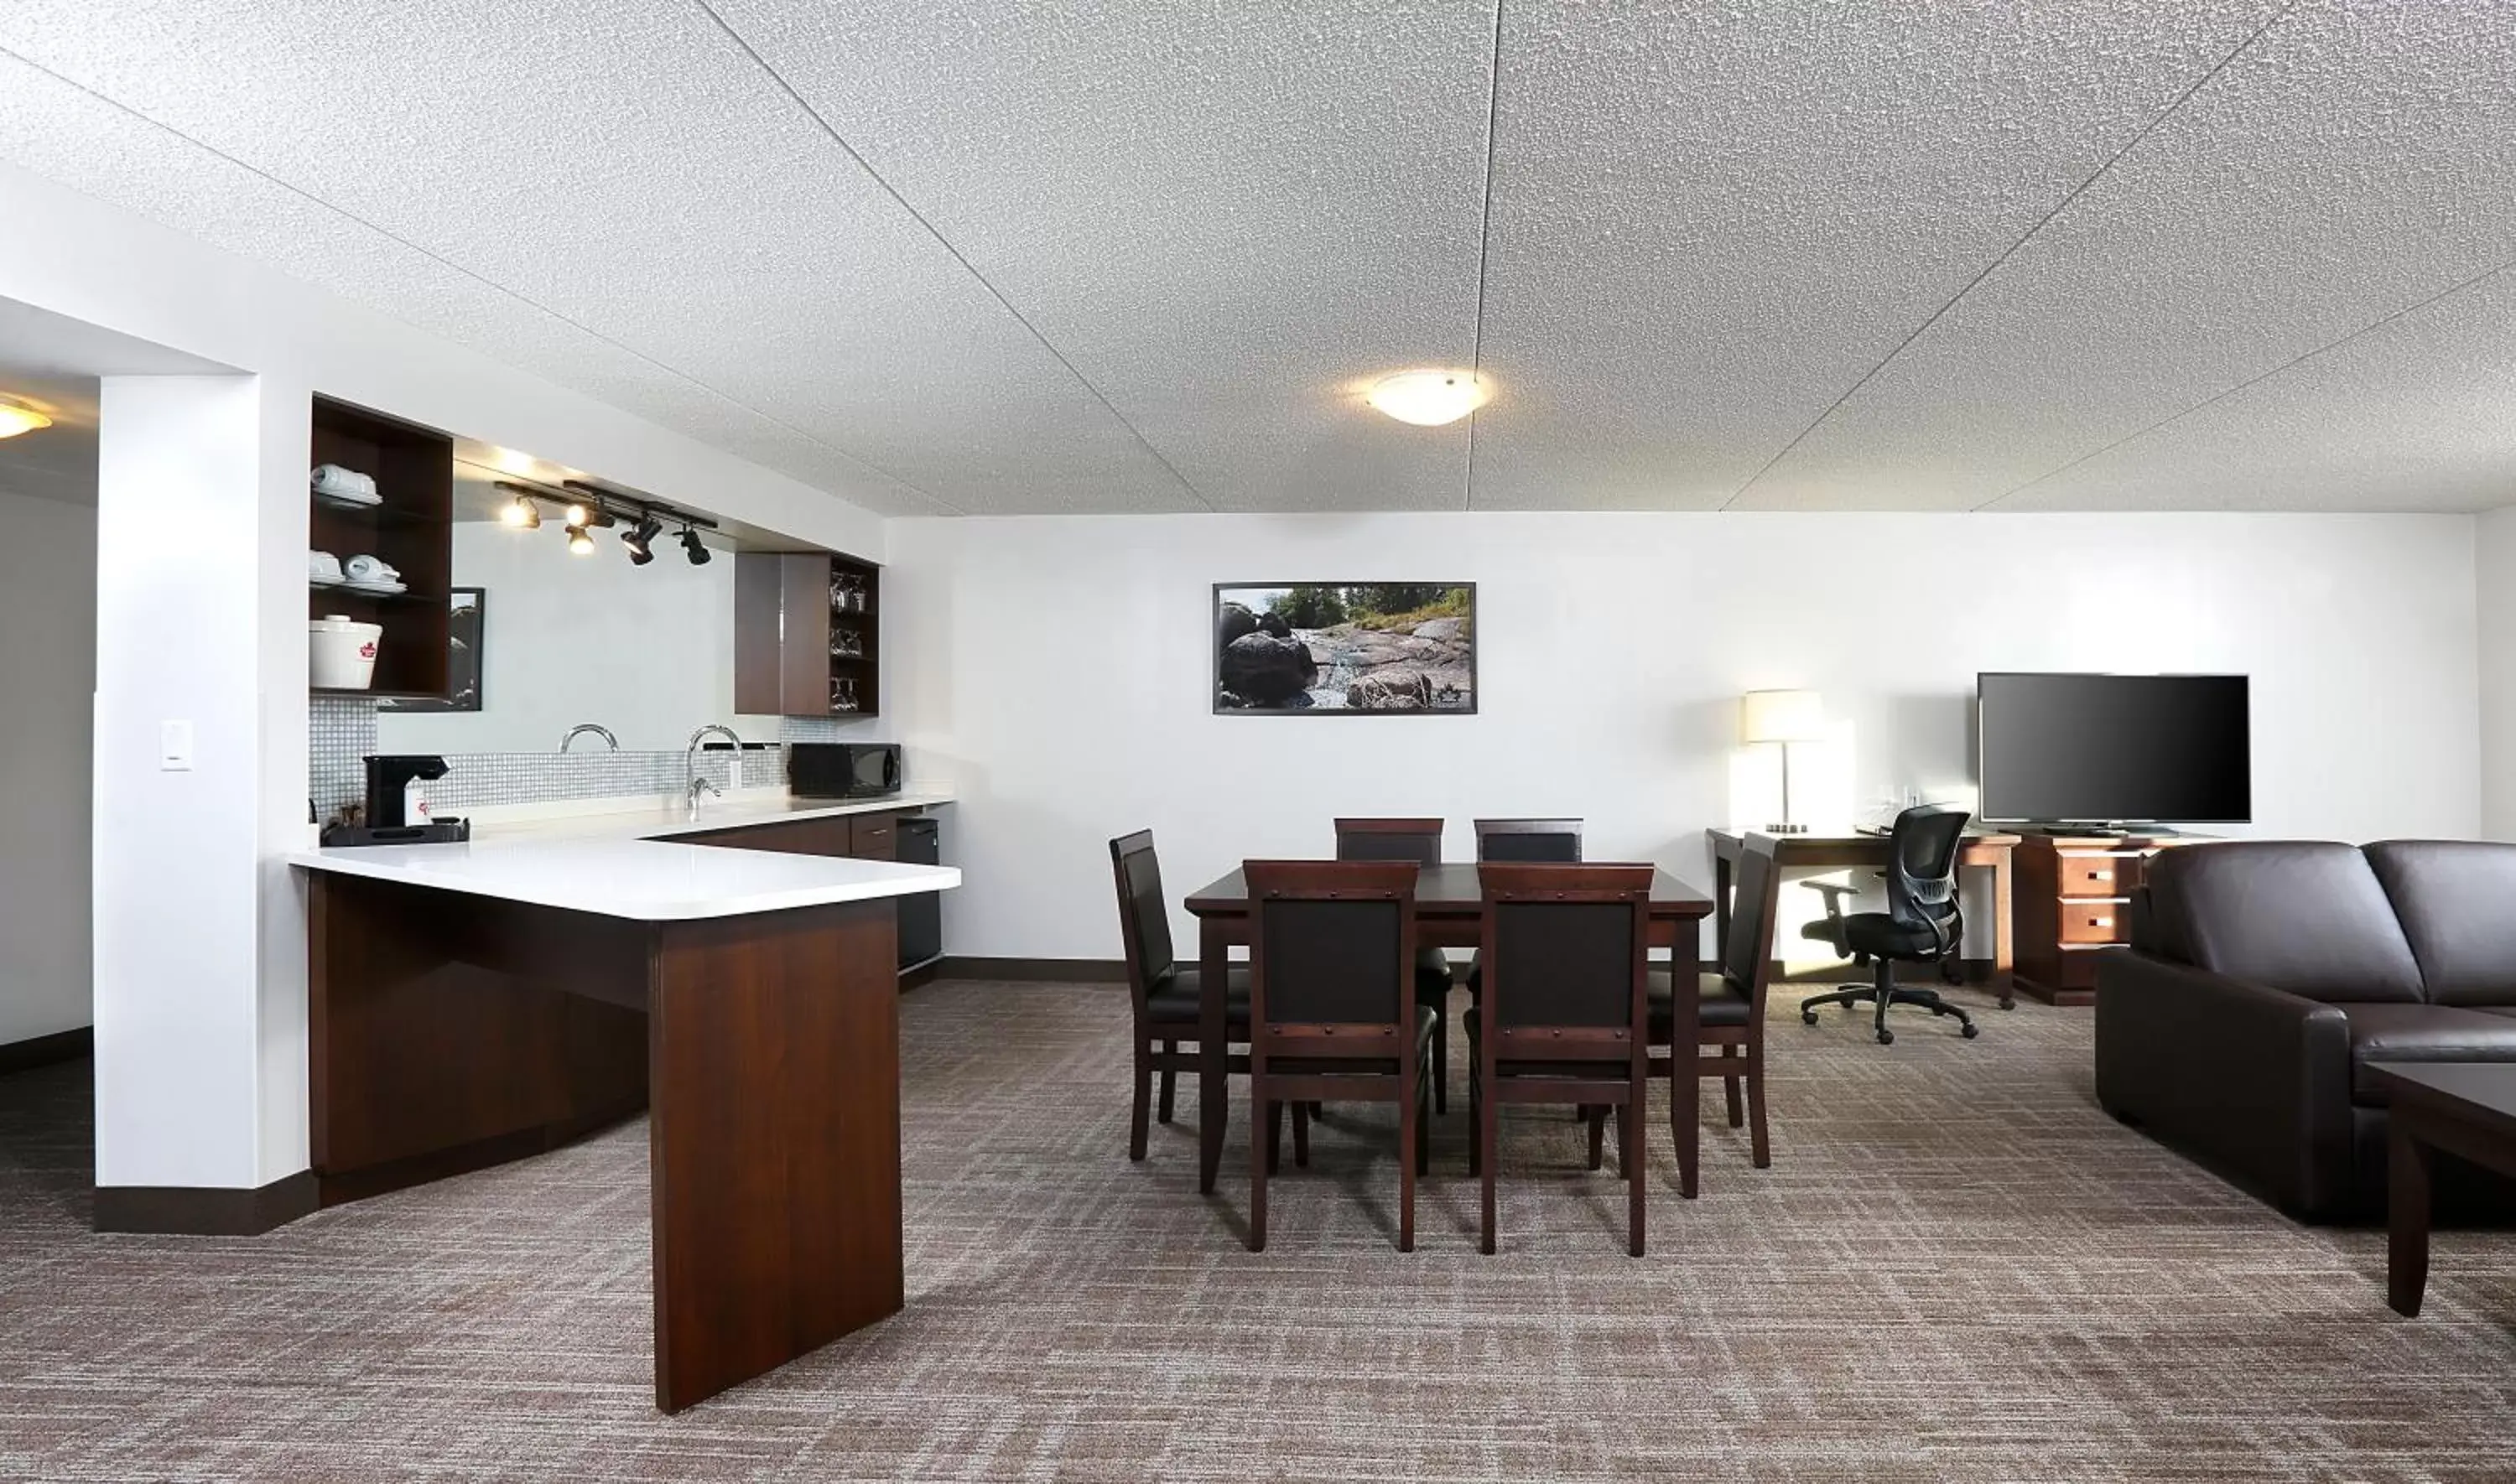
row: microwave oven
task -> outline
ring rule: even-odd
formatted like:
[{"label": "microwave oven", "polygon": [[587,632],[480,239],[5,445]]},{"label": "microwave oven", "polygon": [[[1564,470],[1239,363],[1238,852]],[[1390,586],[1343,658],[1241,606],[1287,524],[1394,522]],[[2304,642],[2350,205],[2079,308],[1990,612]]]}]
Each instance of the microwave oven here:
[{"label": "microwave oven", "polygon": [[900,793],[903,782],[901,747],[892,743],[790,743],[787,782],[791,793],[803,798],[837,799],[876,797]]}]

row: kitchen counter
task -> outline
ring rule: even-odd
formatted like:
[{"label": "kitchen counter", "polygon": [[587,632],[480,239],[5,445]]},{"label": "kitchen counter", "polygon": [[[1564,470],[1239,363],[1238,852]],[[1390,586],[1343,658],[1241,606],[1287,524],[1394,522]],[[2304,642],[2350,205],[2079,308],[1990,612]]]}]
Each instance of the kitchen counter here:
[{"label": "kitchen counter", "polygon": [[951,804],[955,797],[948,791],[930,790],[847,800],[799,798],[778,789],[742,790],[726,799],[709,799],[694,821],[682,804],[657,802],[608,808],[598,805],[528,817],[502,810],[481,810],[473,819],[474,845],[568,840],[650,840],[767,824],[895,811],[914,811]]},{"label": "kitchen counter", "polygon": [[[292,853],[289,862],[306,869],[642,922],[665,922],[736,916],[883,898],[956,887],[961,880],[956,868],[723,848],[633,837],[622,839],[502,839],[462,844],[330,848]],[[733,827],[730,820],[711,819],[683,829]]]}]

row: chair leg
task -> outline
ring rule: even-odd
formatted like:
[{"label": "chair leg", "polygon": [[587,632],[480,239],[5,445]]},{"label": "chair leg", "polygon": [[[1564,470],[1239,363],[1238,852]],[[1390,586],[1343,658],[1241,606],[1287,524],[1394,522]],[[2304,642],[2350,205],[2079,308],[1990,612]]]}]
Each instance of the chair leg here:
[{"label": "chair leg", "polygon": [[1263,1121],[1266,1126],[1266,1156],[1269,1173],[1273,1175],[1280,1172],[1284,1104],[1279,1100],[1267,1103]]},{"label": "chair leg", "polygon": [[1448,1047],[1451,1015],[1446,999],[1441,1021],[1437,1028],[1435,1047],[1437,1055],[1430,1106],[1435,1113],[1447,1114],[1449,1072]]},{"label": "chair leg", "polygon": [[1309,1164],[1309,1127],[1313,1103],[1309,1101],[1295,1101],[1292,1106],[1292,1115],[1294,1149],[1294,1161],[1297,1167],[1307,1168]]},{"label": "chair leg", "polygon": [[1700,1108],[1696,1062],[1699,1057],[1699,1049],[1691,1056],[1683,1054],[1689,1048],[1672,1047],[1669,1097],[1672,1140],[1679,1164],[1681,1196],[1695,1199],[1698,1191]]},{"label": "chair leg", "polygon": [[1643,1107],[1639,1101],[1644,1084],[1637,1083],[1633,1090],[1635,1102],[1618,1105],[1617,1118],[1620,1139],[1620,1164],[1628,1188],[1629,1219],[1629,1257],[1640,1257],[1645,1255],[1645,1201],[1643,1143]]},{"label": "chair leg", "polygon": [[1770,1154],[1765,1093],[1765,1063],[1761,1044],[1749,1049],[1746,1084],[1753,1168],[1761,1169],[1770,1168]]},{"label": "chair leg", "polygon": [[[1735,1129],[1743,1126],[1740,1078],[1738,1074],[1730,1074],[1723,1078],[1727,1113],[1729,1126]],[[1744,1049],[1725,1044],[1721,1051],[1721,1056],[1726,1061]]]},{"label": "chair leg", "polygon": [[[1255,1103],[1250,1123],[1251,1134],[1250,1165],[1251,1186],[1247,1247],[1252,1252],[1264,1252],[1267,1238],[1267,1180],[1270,1164],[1270,1131],[1273,1121],[1265,1114],[1263,1103]],[[1263,1089],[1253,1085],[1253,1099],[1263,1095]]]},{"label": "chair leg", "polygon": [[1469,1079],[1469,1131],[1467,1172],[1470,1176],[1477,1176],[1483,1169],[1482,1115],[1481,1077],[1472,1063]]},{"label": "chair leg", "polygon": [[1428,1175],[1430,1172],[1431,1133],[1429,1110],[1426,1104],[1430,1090],[1419,1087],[1416,1102],[1418,1110],[1412,1153],[1419,1175]]},{"label": "chair leg", "polygon": [[1891,961],[1881,957],[1876,964],[1876,1009],[1874,1024],[1875,1038],[1880,1045],[1892,1044],[1894,1037],[1886,1022],[1887,1012],[1894,1001],[1893,969]]},{"label": "chair leg", "polygon": [[1491,1256],[1496,1250],[1496,1221],[1497,1104],[1491,1097],[1480,1095],[1472,1089],[1478,1123],[1475,1157],[1482,1173],[1482,1218],[1480,1252]]},{"label": "chair leg", "polygon": [[1176,1072],[1168,1063],[1177,1053],[1177,1041],[1166,1041],[1161,1044],[1166,1065],[1160,1074],[1158,1121],[1165,1125],[1172,1124],[1174,1117]]},{"label": "chair leg", "polygon": [[1421,1114],[1421,1067],[1415,1070],[1414,1085],[1403,1088],[1400,1099],[1400,1165],[1401,1182],[1398,1250],[1411,1253],[1414,1243],[1414,1230],[1417,1162],[1413,1156],[1418,1139]]},{"label": "chair leg", "polygon": [[1133,1089],[1130,1120],[1129,1160],[1140,1163],[1147,1157],[1149,1136],[1149,1119],[1153,1076],[1152,1047],[1140,1039],[1135,1048]]},{"label": "chair leg", "polygon": [[1588,1168],[1594,1172],[1601,1170],[1604,1162],[1603,1151],[1605,1122],[1609,1109],[1604,1106],[1592,1106],[1586,1109],[1588,1116]]}]

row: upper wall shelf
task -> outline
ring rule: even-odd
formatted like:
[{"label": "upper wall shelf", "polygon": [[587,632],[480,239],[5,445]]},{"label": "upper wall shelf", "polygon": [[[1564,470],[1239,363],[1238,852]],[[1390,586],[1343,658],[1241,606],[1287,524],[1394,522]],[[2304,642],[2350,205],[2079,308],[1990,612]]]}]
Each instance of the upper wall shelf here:
[{"label": "upper wall shelf", "polygon": [[738,714],[856,718],[879,716],[879,566],[838,554],[818,553],[743,553],[736,556],[735,615],[735,709]]},{"label": "upper wall shelf", "polygon": [[333,463],[373,476],[381,502],[372,508],[347,508],[310,496],[310,545],[347,561],[359,555],[372,555],[398,570],[406,595],[364,595],[337,588],[309,590],[309,619],[342,612],[383,625],[372,687],[366,692],[324,692],[433,697],[447,694],[450,612],[445,597],[452,583],[453,439],[442,433],[319,395],[313,401],[310,468]]}]

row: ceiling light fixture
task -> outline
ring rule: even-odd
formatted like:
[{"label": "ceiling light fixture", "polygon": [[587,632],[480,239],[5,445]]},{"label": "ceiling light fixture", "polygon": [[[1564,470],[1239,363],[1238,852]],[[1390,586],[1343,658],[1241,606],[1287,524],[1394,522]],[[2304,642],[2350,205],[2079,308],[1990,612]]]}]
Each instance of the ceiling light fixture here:
[{"label": "ceiling light fixture", "polygon": [[0,396],[0,438],[6,438],[52,426],[54,420],[49,414],[28,403],[14,397]]},{"label": "ceiling light fixture", "polygon": [[694,566],[705,565],[711,558],[712,554],[702,541],[694,527],[686,524],[679,539],[690,563]]},{"label": "ceiling light fixture", "polygon": [[527,495],[519,493],[513,502],[500,510],[500,517],[503,522],[511,526],[523,529],[537,529],[542,521],[537,504]]},{"label": "ceiling light fixture", "polygon": [[583,503],[572,503],[565,509],[565,522],[568,527],[580,528],[588,525],[593,515]]},{"label": "ceiling light fixture", "polygon": [[586,529],[580,523],[571,523],[567,529],[567,549],[572,555],[581,556],[593,555],[595,545]]},{"label": "ceiling light fixture", "polygon": [[1491,398],[1491,382],[1470,371],[1428,369],[1402,372],[1379,381],[1365,393],[1365,400],[1373,407],[1396,420],[1417,426],[1443,426],[1456,421],[1479,409]]},{"label": "ceiling light fixture", "polygon": [[650,545],[662,532],[662,523],[650,513],[643,514],[635,527],[622,533],[621,540],[629,553],[632,565],[644,566],[655,558]]}]

